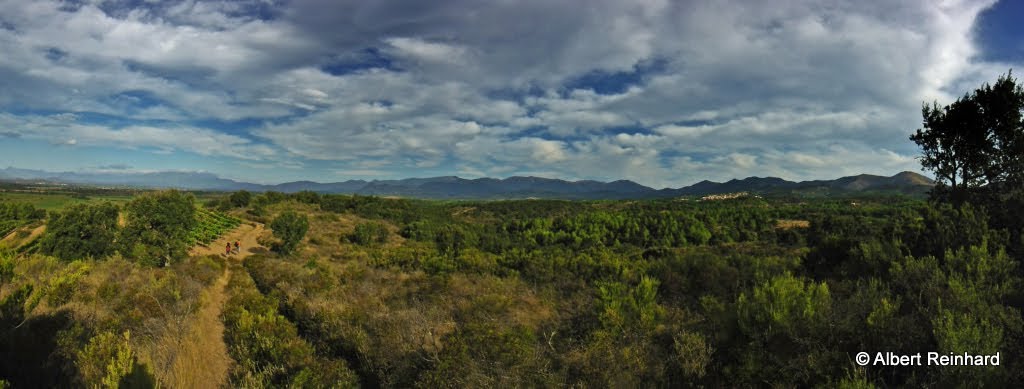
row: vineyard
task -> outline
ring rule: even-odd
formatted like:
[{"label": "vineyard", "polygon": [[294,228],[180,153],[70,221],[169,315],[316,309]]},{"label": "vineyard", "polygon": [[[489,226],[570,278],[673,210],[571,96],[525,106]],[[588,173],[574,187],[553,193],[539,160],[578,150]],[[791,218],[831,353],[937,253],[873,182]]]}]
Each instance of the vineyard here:
[{"label": "vineyard", "polygon": [[190,232],[188,239],[188,244],[193,245],[201,244],[206,246],[219,237],[237,227],[242,223],[239,219],[220,213],[203,209],[196,209],[196,216],[197,222],[195,227]]},{"label": "vineyard", "polygon": [[45,211],[40,210],[30,205],[21,203],[12,203],[0,202],[0,238],[4,237],[19,227],[26,225],[33,221],[45,218]]},{"label": "vineyard", "polygon": [[2,220],[0,223],[0,238],[4,237],[13,231],[17,228],[29,222],[25,220]]}]

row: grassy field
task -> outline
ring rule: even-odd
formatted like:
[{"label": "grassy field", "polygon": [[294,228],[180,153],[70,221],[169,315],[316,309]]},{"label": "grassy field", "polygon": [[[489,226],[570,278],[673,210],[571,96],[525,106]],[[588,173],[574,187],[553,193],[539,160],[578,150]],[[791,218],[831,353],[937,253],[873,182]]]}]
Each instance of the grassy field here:
[{"label": "grassy field", "polygon": [[[56,187],[39,187],[20,186],[13,188],[0,188],[0,201],[28,203],[34,206],[48,211],[59,210],[71,205],[86,203],[96,203],[108,201],[119,205],[128,201],[140,193],[150,192],[146,190],[124,189],[74,188]],[[219,198],[224,193],[214,192],[190,192],[196,197],[197,203],[202,204],[212,199]]]},{"label": "grassy field", "polygon": [[48,211],[61,209],[70,205],[76,204],[108,201],[116,203],[125,203],[133,197],[129,195],[87,196],[82,196],[69,193],[39,193],[17,192],[0,192],[0,201],[21,202],[28,203],[38,208],[44,209]]}]

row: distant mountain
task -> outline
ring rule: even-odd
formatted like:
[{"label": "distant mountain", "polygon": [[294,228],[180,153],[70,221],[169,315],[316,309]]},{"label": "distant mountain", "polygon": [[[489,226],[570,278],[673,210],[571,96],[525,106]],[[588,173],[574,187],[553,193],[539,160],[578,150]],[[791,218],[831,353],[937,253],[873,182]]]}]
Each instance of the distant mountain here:
[{"label": "distant mountain", "polygon": [[886,193],[897,193],[913,195],[923,195],[935,185],[933,180],[917,173],[906,171],[890,177],[864,174],[839,178],[834,180],[818,180],[798,182],[794,182],[774,177],[751,177],[741,180],[734,179],[724,183],[705,181],[690,186],[677,189],[667,189],[659,192],[671,196],[699,196],[724,193],[747,192],[766,194],[771,193],[813,194],[832,195],[847,193],[873,192]]},{"label": "distant mountain", "polygon": [[443,177],[379,181],[373,181],[357,192],[358,194],[448,199],[468,199],[527,198],[600,199],[648,198],[655,190],[631,181],[622,180],[608,183],[595,181],[568,181],[535,177],[510,177],[505,179],[481,178],[472,180],[449,176]]},{"label": "distant mountain", "polygon": [[366,186],[368,182],[363,180],[349,180],[349,181],[330,183],[320,183],[309,181],[300,181],[284,183],[275,185],[264,186],[256,191],[265,191],[269,190],[287,193],[291,193],[303,191],[311,191],[321,193],[354,193]]},{"label": "distant mountain", "polygon": [[221,178],[211,173],[197,172],[161,172],[143,173],[127,172],[119,173],[75,172],[49,172],[38,170],[20,169],[9,167],[0,171],[0,179],[39,180],[85,185],[153,188],[177,188],[195,190],[223,190],[227,191],[244,189],[251,190],[264,190],[262,185],[239,182]]},{"label": "distant mountain", "polygon": [[52,172],[9,167],[0,171],[0,180],[37,180],[82,185],[157,188],[175,188],[195,190],[226,191],[244,190],[259,191],[338,193],[440,199],[505,199],[528,198],[585,199],[626,199],[665,198],[741,192],[786,194],[835,195],[870,192],[918,195],[926,193],[935,183],[930,179],[914,172],[903,172],[890,177],[863,174],[836,179],[794,182],[774,177],[751,177],[724,182],[702,181],[690,186],[674,189],[669,188],[657,190],[626,180],[604,182],[588,180],[578,181],[516,176],[503,179],[488,178],[466,179],[454,176],[392,180],[353,180],[330,183],[298,181],[272,185],[265,185],[242,182],[221,178],[211,173],[195,172],[114,173]]}]

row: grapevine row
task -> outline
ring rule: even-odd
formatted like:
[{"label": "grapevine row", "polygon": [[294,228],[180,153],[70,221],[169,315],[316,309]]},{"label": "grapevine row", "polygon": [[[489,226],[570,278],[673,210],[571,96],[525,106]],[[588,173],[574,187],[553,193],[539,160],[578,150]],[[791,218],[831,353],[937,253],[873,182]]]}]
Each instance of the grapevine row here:
[{"label": "grapevine row", "polygon": [[190,245],[208,245],[219,237],[241,225],[241,220],[224,214],[203,209],[197,209],[196,214],[197,222],[195,227],[190,232],[188,238]]}]

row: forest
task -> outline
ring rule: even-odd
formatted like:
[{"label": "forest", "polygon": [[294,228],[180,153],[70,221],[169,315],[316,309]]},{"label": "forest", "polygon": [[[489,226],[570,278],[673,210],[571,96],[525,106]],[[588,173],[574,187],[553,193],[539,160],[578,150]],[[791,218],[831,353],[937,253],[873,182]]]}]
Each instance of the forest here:
[{"label": "forest", "polygon": [[[925,106],[923,128],[911,136],[923,149],[922,165],[940,179],[930,198],[883,196],[835,199],[788,196],[750,196],[714,201],[686,198],[634,201],[436,201],[313,193],[239,192],[203,197],[172,190],[140,193],[122,204],[100,201],[72,204],[49,212],[25,203],[0,202],[0,387],[153,387],[157,386],[326,387],[1007,387],[1024,380],[1024,331],[1021,259],[1024,255],[1024,162],[1018,153],[1024,142],[1018,107],[1015,128],[998,121],[963,130],[961,115],[992,111],[998,96],[1024,97],[1013,78],[1006,76],[947,107]],[[999,355],[999,366],[901,366],[857,363],[859,353]],[[243,255],[229,252],[238,230],[258,237]],[[969,143],[952,131],[989,131]],[[206,350],[221,350],[223,358],[214,358]]]}]

